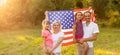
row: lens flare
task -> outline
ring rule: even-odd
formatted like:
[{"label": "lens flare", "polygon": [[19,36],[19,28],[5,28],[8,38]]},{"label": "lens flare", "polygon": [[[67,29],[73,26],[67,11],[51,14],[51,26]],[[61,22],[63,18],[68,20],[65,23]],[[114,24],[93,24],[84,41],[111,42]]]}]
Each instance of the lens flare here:
[{"label": "lens flare", "polygon": [[0,0],[0,7],[1,7],[8,2],[6,1],[8,0]]}]

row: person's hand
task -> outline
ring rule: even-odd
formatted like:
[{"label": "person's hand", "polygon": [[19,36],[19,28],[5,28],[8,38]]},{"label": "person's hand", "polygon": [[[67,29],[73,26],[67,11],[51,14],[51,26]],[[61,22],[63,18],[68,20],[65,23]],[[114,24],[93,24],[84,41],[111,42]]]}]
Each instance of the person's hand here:
[{"label": "person's hand", "polygon": [[77,41],[74,37],[73,40],[73,42],[77,43]]},{"label": "person's hand", "polygon": [[45,11],[45,15],[47,15],[48,11]]},{"label": "person's hand", "polygon": [[47,55],[51,55],[51,53],[47,53]]},{"label": "person's hand", "polygon": [[85,42],[85,41],[84,37],[83,39],[80,39],[79,42],[81,43]]},{"label": "person's hand", "polygon": [[52,53],[53,50],[51,49],[50,48],[49,53]]},{"label": "person's hand", "polygon": [[45,49],[45,53],[48,54],[49,54],[49,53],[48,49]]},{"label": "person's hand", "polygon": [[51,55],[53,53],[49,52],[51,50],[46,50],[46,52],[45,52],[47,55]]}]

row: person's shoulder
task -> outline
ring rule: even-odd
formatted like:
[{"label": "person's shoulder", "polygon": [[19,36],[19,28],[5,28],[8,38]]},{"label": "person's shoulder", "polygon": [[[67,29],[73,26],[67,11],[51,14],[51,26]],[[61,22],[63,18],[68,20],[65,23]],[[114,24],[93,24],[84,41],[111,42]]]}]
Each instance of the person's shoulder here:
[{"label": "person's shoulder", "polygon": [[74,21],[73,24],[74,25],[78,22]]},{"label": "person's shoulder", "polygon": [[64,36],[64,34],[61,30],[59,33],[59,35]]},{"label": "person's shoulder", "polygon": [[45,37],[46,37],[48,32],[46,30],[42,30],[42,36]]},{"label": "person's shoulder", "polygon": [[61,30],[59,33],[60,34],[64,34]]},{"label": "person's shoulder", "polygon": [[98,28],[98,24],[97,23],[91,22],[91,25],[96,28],[97,26]]},{"label": "person's shoulder", "polygon": [[86,22],[82,22],[82,24],[86,24]]},{"label": "person's shoulder", "polygon": [[97,26],[95,25],[99,25],[97,23],[93,22],[91,22],[91,24]]},{"label": "person's shoulder", "polygon": [[49,33],[49,31],[47,30],[42,30],[42,33]]},{"label": "person's shoulder", "polygon": [[47,30],[42,30],[42,32],[47,32]]},{"label": "person's shoulder", "polygon": [[86,25],[86,22],[82,22],[83,26]]}]

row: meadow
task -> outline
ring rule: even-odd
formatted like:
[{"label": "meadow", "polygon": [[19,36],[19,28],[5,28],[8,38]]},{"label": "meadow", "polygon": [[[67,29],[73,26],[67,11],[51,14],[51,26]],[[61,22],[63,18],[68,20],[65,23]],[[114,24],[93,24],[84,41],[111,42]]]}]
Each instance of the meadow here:
[{"label": "meadow", "polygon": [[[19,29],[21,30],[7,31],[1,31],[0,34],[0,55],[45,55],[43,51],[42,52],[42,48],[41,46],[43,39],[42,41],[41,34],[41,29]],[[100,32],[98,38],[94,43],[95,55],[120,55],[120,29],[116,28],[100,28]],[[76,50],[76,46],[74,43],[73,45],[67,46],[63,46],[62,49],[62,55],[75,55],[77,54]]]}]

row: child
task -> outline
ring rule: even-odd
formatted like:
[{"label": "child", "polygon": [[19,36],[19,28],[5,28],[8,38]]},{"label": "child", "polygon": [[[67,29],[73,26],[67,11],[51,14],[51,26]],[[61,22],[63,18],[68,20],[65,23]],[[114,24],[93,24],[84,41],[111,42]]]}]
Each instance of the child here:
[{"label": "child", "polygon": [[[84,55],[86,55],[88,47],[88,44],[86,42],[82,43],[79,42],[81,38],[83,38],[84,33],[83,30],[82,20],[83,16],[81,12],[77,12],[75,15],[75,21],[73,25],[73,41],[79,44],[82,44],[83,45],[83,49],[81,54]],[[78,47],[77,49],[79,49]],[[79,52],[79,51],[78,50],[78,52]]]},{"label": "child", "polygon": [[51,53],[49,53],[49,50],[52,48],[53,44],[53,43],[50,30],[49,31],[50,23],[48,20],[43,20],[42,25],[43,27],[42,32],[42,36],[44,40],[43,46],[43,50],[44,49],[46,54],[49,55],[51,55]]}]

